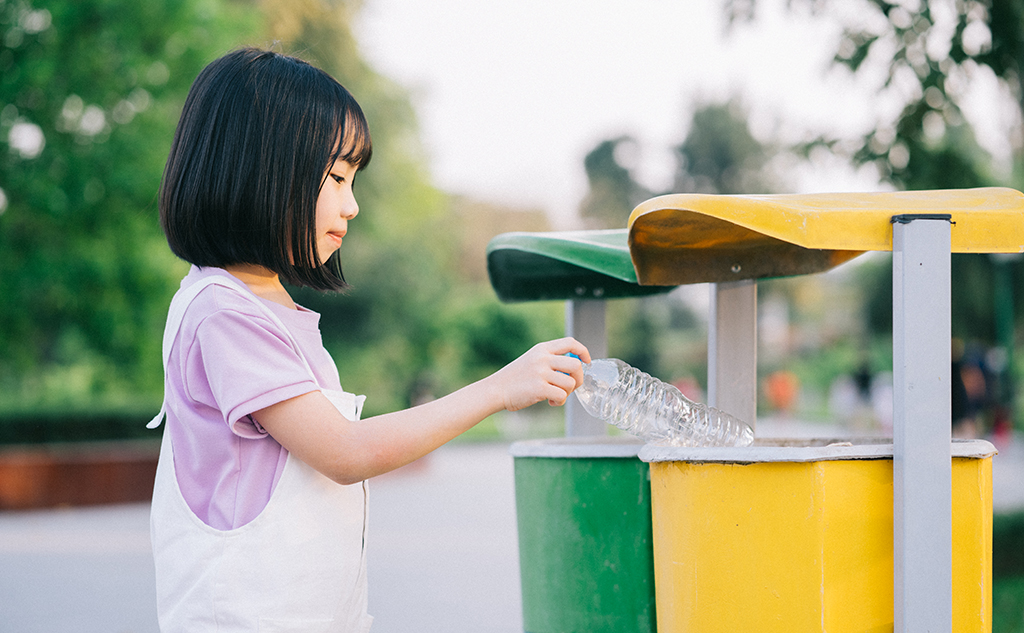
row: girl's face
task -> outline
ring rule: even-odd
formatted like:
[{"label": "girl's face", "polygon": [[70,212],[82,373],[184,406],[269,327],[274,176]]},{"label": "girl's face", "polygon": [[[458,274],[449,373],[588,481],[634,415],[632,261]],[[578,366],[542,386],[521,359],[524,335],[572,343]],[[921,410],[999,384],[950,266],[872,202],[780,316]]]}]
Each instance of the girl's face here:
[{"label": "girl's face", "polygon": [[358,205],[354,197],[352,186],[357,170],[355,166],[339,158],[328,170],[316,202],[316,217],[317,251],[319,260],[322,265],[342,245],[342,239],[347,232],[348,221],[354,218],[358,213]]}]

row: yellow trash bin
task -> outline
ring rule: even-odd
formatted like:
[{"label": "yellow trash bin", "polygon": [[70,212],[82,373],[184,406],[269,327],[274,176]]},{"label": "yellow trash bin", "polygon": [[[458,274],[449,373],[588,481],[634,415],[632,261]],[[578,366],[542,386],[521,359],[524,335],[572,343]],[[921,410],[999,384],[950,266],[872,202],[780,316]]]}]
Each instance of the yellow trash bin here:
[{"label": "yellow trash bin", "polygon": [[[659,633],[690,631],[713,632],[891,631],[894,623],[893,558],[893,447],[887,440],[850,442],[831,440],[758,440],[752,448],[668,448],[645,446],[639,457],[650,464],[657,623]],[[980,440],[952,442],[953,630],[958,633],[991,631],[992,507],[991,458],[996,452],[991,443]]]}]

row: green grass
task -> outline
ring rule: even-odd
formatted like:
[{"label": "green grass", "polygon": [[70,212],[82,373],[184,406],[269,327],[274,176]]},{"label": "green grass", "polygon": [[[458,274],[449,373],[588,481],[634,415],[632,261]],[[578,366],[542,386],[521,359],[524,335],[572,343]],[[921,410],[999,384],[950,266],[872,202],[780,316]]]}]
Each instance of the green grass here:
[{"label": "green grass", "polygon": [[565,426],[564,420],[565,410],[561,407],[552,407],[544,401],[518,412],[501,412],[491,416],[458,437],[455,442],[499,442],[564,436]]},{"label": "green grass", "polygon": [[1024,633],[1024,512],[1010,514],[996,515],[993,518],[993,633]]},{"label": "green grass", "polygon": [[993,633],[1024,633],[1024,575],[1020,576],[995,579],[993,583]]}]

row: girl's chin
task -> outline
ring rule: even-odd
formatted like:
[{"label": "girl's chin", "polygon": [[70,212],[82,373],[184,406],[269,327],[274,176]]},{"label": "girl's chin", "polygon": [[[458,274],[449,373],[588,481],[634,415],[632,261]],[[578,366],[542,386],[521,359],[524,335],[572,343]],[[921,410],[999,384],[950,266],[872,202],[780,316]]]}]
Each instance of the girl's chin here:
[{"label": "girl's chin", "polygon": [[333,256],[337,249],[333,249],[329,251],[326,251],[326,255],[322,255],[318,258],[321,266],[327,265],[331,257]]},{"label": "girl's chin", "polygon": [[340,249],[340,242],[337,246],[333,242],[328,245],[321,245],[318,251],[319,258],[322,264],[327,262],[329,258],[335,254]]}]

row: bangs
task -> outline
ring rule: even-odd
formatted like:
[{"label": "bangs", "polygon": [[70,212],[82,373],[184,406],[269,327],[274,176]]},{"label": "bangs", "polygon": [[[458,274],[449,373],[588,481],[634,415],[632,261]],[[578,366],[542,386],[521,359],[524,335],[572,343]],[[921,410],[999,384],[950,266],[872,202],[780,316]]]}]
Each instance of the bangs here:
[{"label": "bangs", "polygon": [[368,123],[358,103],[353,99],[349,99],[342,110],[340,124],[337,128],[338,134],[341,138],[332,161],[339,159],[356,166],[357,170],[361,170],[369,164],[372,156],[372,143]]}]

